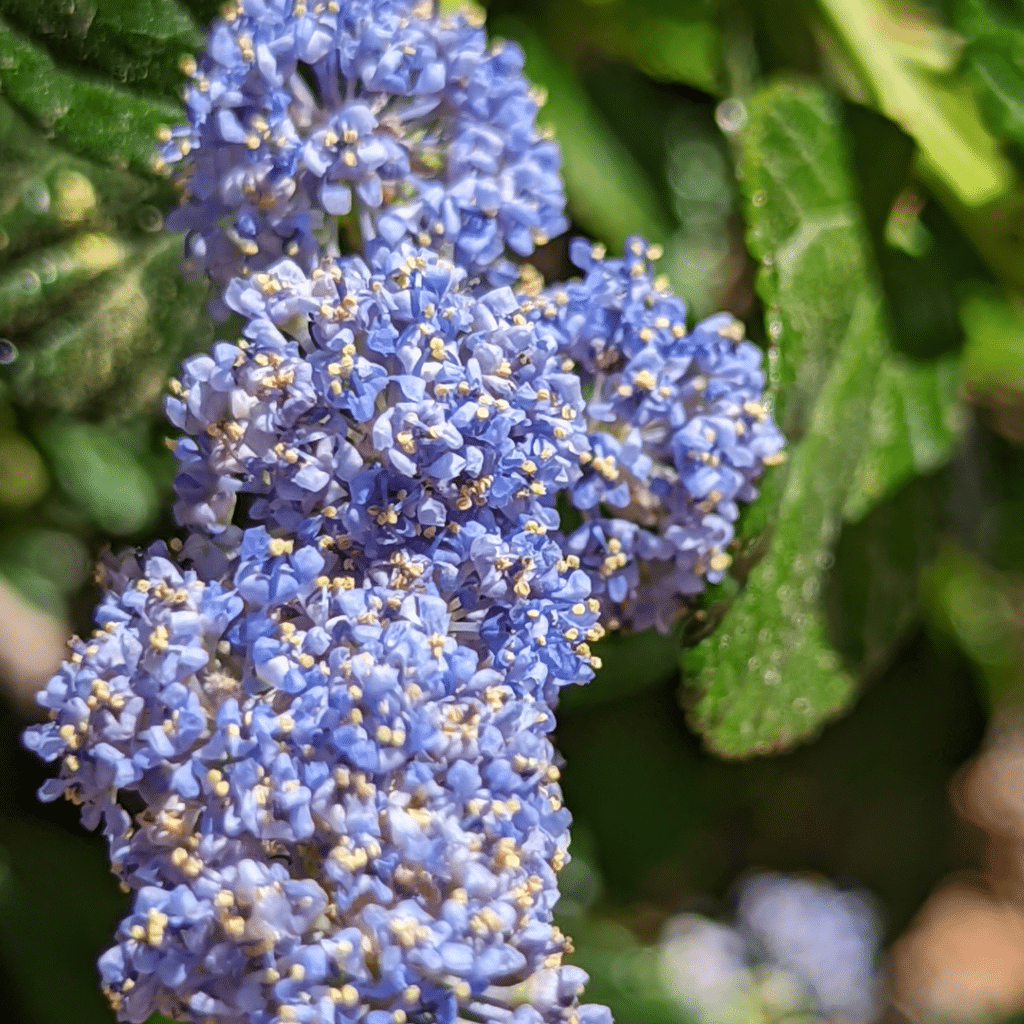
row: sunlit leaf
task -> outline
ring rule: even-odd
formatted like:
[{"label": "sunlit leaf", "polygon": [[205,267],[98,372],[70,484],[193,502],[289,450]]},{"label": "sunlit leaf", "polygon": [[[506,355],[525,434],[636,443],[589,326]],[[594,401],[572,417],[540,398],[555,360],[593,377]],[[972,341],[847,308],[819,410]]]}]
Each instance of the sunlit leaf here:
[{"label": "sunlit leaf", "polygon": [[625,32],[631,57],[639,67],[653,78],[684,83],[714,94],[720,92],[719,71],[721,42],[719,28],[709,21],[694,21],[673,17],[637,17],[634,7],[631,19],[632,25]]},{"label": "sunlit leaf", "polygon": [[0,153],[0,169],[9,184],[0,197],[0,329],[19,351],[18,361],[3,374],[15,403],[72,412],[89,406],[90,412],[115,411],[125,416],[155,406],[159,393],[181,357],[208,342],[212,329],[202,313],[203,287],[185,284],[180,275],[181,240],[161,231],[163,210],[174,200],[169,186],[144,167],[155,149],[154,127],[182,119],[180,108],[133,89],[114,87],[82,67],[105,58],[95,50],[100,39],[136,55],[140,68],[161,46],[199,40],[188,16],[168,0],[150,0],[127,11],[104,1],[84,28],[67,13],[34,13],[18,4],[10,15],[39,30],[42,39],[77,55],[79,67],[58,65],[43,45],[0,24],[0,129],[7,144]]},{"label": "sunlit leaf", "polygon": [[875,389],[868,426],[867,447],[855,471],[843,511],[846,518],[856,521],[885,495],[891,493],[914,475],[928,473],[947,463],[963,425],[963,416],[958,401],[960,382],[959,360],[953,356],[921,363],[912,361],[896,353],[890,353],[883,362]]},{"label": "sunlit leaf", "polygon": [[0,19],[0,92],[27,117],[71,152],[119,166],[149,166],[157,147],[155,136],[159,127],[172,125],[181,119],[180,107],[174,103],[140,94],[95,77],[88,77],[63,69],[44,51]]},{"label": "sunlit leaf", "polygon": [[789,458],[762,499],[762,508],[777,500],[777,521],[766,556],[752,569],[745,586],[714,633],[686,656],[685,668],[701,695],[692,709],[693,721],[713,749],[733,757],[779,749],[809,735],[850,703],[856,683],[830,642],[821,604],[822,586],[852,477],[866,440],[873,389],[887,348],[878,292],[869,264],[864,234],[846,162],[841,125],[833,105],[821,91],[811,86],[776,84],[753,95],[748,104],[748,122],[742,136],[741,181],[748,204],[750,250],[763,264],[758,286],[768,308],[768,334],[777,341],[772,380],[780,420],[790,440]]},{"label": "sunlit leaf", "polygon": [[[940,27],[887,4],[884,0],[819,0],[820,6],[833,25],[881,112],[901,126],[918,144],[922,165],[966,206],[979,206],[1006,193],[1014,180],[1013,169],[1001,152],[999,144],[981,120],[973,94],[954,80],[941,79],[933,72],[950,69],[955,50]],[[908,39],[908,46],[893,45],[893,40]]]},{"label": "sunlit leaf", "polygon": [[991,288],[979,288],[968,294],[961,306],[961,315],[967,339],[963,354],[964,394],[972,404],[989,410],[991,423],[1001,434],[1018,444],[1024,443],[1024,312],[1019,305],[1019,301]]}]

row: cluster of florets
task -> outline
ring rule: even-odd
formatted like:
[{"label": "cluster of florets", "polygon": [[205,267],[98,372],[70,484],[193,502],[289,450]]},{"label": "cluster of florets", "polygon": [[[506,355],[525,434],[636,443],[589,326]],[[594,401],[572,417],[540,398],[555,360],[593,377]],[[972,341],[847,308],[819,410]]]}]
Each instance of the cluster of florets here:
[{"label": "cluster of florets", "polygon": [[178,518],[192,526],[215,530],[231,513],[236,491],[259,495],[250,508],[251,517],[289,532],[304,518],[330,508],[365,558],[373,559],[398,548],[426,549],[467,523],[478,522],[506,538],[533,522],[538,530],[556,531],[555,496],[580,477],[580,464],[590,451],[579,376],[566,371],[556,332],[526,320],[509,286],[476,293],[465,288],[465,272],[430,251],[402,243],[395,250],[381,250],[368,262],[357,256],[326,260],[309,275],[287,259],[227,287],[225,302],[248,319],[242,340],[188,361],[168,410],[173,422],[191,436],[179,442]]},{"label": "cluster of florets", "polygon": [[169,219],[170,226],[188,230],[189,269],[224,284],[236,275],[264,269],[284,255],[312,270],[323,252],[337,251],[339,219],[349,217],[364,245],[393,245],[408,236],[424,246],[451,251],[460,267],[507,281],[515,275],[506,251],[522,256],[566,229],[559,148],[534,125],[539,99],[522,74],[523,54],[514,44],[489,45],[481,25],[462,13],[441,18],[428,0],[414,5],[398,0],[240,0],[215,27],[186,98],[191,123],[168,134],[162,160],[177,167],[185,202]]},{"label": "cluster of florets", "polygon": [[[574,247],[584,281],[550,288],[508,261],[565,227],[558,149],[535,129],[536,106],[516,46],[489,48],[479,27],[403,0],[242,0],[216,23],[188,94],[189,125],[170,134],[164,158],[176,162],[190,265],[218,285],[217,308],[244,318],[243,336],[187,361],[166,408],[179,430],[175,513],[187,539],[108,564],[94,638],[73,643],[73,655],[39,698],[52,720],[27,732],[27,745],[62,768],[41,796],[79,801],[86,826],[104,825],[114,868],[135,902],[101,965],[105,987],[121,1019],[141,1022],[154,1012],[200,1024],[455,1024],[603,1024],[607,1010],[578,1004],[584,973],[560,963],[568,944],[552,924],[557,872],[567,860],[569,815],[562,806],[549,734],[560,687],[589,681],[601,664],[592,647],[609,626],[646,622],[645,601],[661,605],[663,626],[684,601],[724,572],[738,506],[783,442],[762,402],[761,355],[729,317],[686,330],[684,305],[654,278],[651,248],[634,238],[621,261]],[[563,527],[559,499],[577,509],[583,525]],[[339,255],[341,236],[358,236],[357,254]]]},{"label": "cluster of florets", "polygon": [[655,620],[664,629],[676,618],[684,601],[725,576],[739,503],[756,498],[754,482],[766,466],[781,461],[784,440],[764,403],[763,352],[744,338],[743,326],[728,314],[719,314],[687,331],[685,305],[653,271],[658,250],[639,238],[629,239],[623,259],[605,259],[603,250],[577,238],[570,249],[573,261],[586,275],[583,280],[546,289],[524,304],[532,321],[551,325],[559,333],[561,353],[572,363],[588,397],[585,428],[590,445],[580,459],[585,471],[568,488],[569,499],[585,520],[567,539],[566,549],[579,556],[618,623],[643,627]]},{"label": "cluster of florets", "polygon": [[[143,1021],[154,1012],[197,1021],[359,1021],[448,1020],[523,1001],[522,1022],[563,1019],[581,990],[581,971],[558,966],[567,943],[550,921],[557,894],[555,874],[566,861],[569,814],[562,808],[555,755],[547,736],[554,724],[551,708],[455,635],[449,605],[426,575],[393,561],[356,573],[331,534],[284,542],[255,526],[244,532],[228,568],[212,580],[162,544],[107,566],[96,635],[82,642],[40,698],[53,720],[28,732],[29,745],[47,759],[61,758],[61,775],[44,786],[44,798],[65,794],[82,805],[85,824],[105,827],[115,872],[137,897],[112,949],[100,961],[104,984],[122,1020]],[[133,820],[123,806],[130,794],[146,806]]]}]

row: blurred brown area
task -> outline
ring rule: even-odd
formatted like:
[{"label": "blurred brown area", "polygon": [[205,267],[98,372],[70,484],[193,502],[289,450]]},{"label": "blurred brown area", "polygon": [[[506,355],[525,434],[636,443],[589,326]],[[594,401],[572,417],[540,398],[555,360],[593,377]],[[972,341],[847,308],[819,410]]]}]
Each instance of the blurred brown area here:
[{"label": "blurred brown area", "polygon": [[35,717],[34,695],[43,686],[59,666],[64,654],[69,630],[65,623],[31,605],[5,582],[0,577],[0,622],[4,623],[0,635],[0,680],[10,699],[23,713]]},{"label": "blurred brown area", "polygon": [[959,773],[952,787],[952,801],[963,819],[981,831],[984,850],[983,868],[975,875],[958,874],[945,879],[934,891],[904,934],[894,943],[889,960],[890,1011],[885,1021],[919,1024],[971,1024],[1001,1020],[1024,1011],[1024,710],[1015,708],[994,715],[984,750]]}]

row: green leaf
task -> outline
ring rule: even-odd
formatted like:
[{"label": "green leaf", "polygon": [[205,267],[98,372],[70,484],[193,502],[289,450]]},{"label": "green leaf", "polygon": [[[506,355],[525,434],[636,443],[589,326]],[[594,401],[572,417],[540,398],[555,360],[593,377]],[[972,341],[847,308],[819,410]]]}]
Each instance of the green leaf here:
[{"label": "green leaf", "polygon": [[212,340],[212,326],[202,309],[205,287],[184,282],[181,275],[181,239],[162,231],[161,210],[171,194],[164,184],[129,172],[102,167],[67,153],[46,140],[0,99],[0,131],[12,144],[0,157],[0,172],[10,184],[0,201],[0,330],[20,351],[18,362],[2,371],[16,403],[72,412],[88,407],[91,415],[113,412],[125,417],[154,407],[165,382],[183,356]]},{"label": "green leaf", "polygon": [[858,522],[845,524],[834,551],[834,561],[825,579],[824,598],[830,640],[859,679],[871,678],[887,666],[897,646],[922,619],[919,591],[920,574],[931,565],[938,552],[947,523],[946,511],[950,504],[949,481],[945,472],[915,477],[875,507]]},{"label": "green leaf", "polygon": [[25,508],[32,505],[46,493],[49,483],[46,469],[35,447],[24,437],[15,431],[0,429],[0,509],[7,510]]},{"label": "green leaf", "polygon": [[89,0],[75,4],[41,3],[36,0],[3,0],[3,15],[16,31],[35,38],[60,64],[72,64],[107,79],[176,100],[185,81],[180,66],[182,59],[199,51],[203,45],[202,34],[188,13],[173,0]]},{"label": "green leaf", "polygon": [[156,518],[158,493],[151,477],[113,432],[85,423],[54,424],[43,432],[40,440],[50,459],[56,477],[63,490],[104,530],[118,535],[142,532]]},{"label": "green leaf", "polygon": [[[961,306],[961,315],[967,339],[963,354],[964,397],[973,405],[987,410],[986,422],[998,432],[1017,445],[1024,443],[1024,316],[1019,297],[1011,297],[990,287],[982,286],[968,293]],[[1017,547],[1012,530],[1009,538],[1001,537],[1001,550],[1006,554],[1008,538],[1011,550]],[[1000,516],[1008,515],[1009,509],[1001,509]]]},{"label": "green leaf", "polygon": [[951,356],[923,363],[914,362],[896,353],[889,353],[882,365],[875,389],[868,426],[867,447],[856,469],[843,510],[844,518],[858,520],[884,497],[915,475],[932,472],[947,462],[963,428],[963,415],[958,400],[960,381],[959,359]]},{"label": "green leaf", "polygon": [[749,248],[762,264],[757,286],[767,306],[768,334],[778,343],[771,362],[771,382],[781,423],[790,440],[789,459],[758,502],[762,518],[777,510],[777,522],[766,556],[750,571],[745,588],[726,613],[717,631],[686,655],[683,666],[701,695],[692,709],[692,719],[712,749],[730,757],[777,750],[813,734],[823,721],[847,707],[856,685],[830,641],[821,601],[823,582],[853,474],[865,444],[875,382],[887,348],[878,290],[869,265],[864,232],[847,166],[841,122],[829,97],[811,85],[776,83],[750,96],[739,173],[748,208]]},{"label": "green leaf", "polygon": [[782,83],[766,87],[750,98],[738,172],[747,206],[748,250],[763,265],[756,284],[766,306],[766,330],[775,345],[769,354],[769,391],[778,423],[790,441],[798,440],[810,423],[812,409],[841,349],[858,300],[866,291],[867,264],[860,217],[846,165],[846,156],[837,112],[828,97],[814,87]]},{"label": "green leaf", "polygon": [[96,289],[78,297],[78,302],[64,311],[52,310],[48,319],[22,342],[15,337],[22,354],[13,369],[14,394],[20,403],[33,403],[64,411],[76,411],[91,403],[102,403],[112,412],[127,415],[153,406],[178,361],[184,353],[207,345],[213,328],[203,316],[200,300],[204,290],[180,279],[180,239],[166,234],[133,244],[130,257],[117,273],[104,275]]},{"label": "green leaf", "polygon": [[672,230],[654,198],[654,189],[629,151],[618,140],[589,99],[573,72],[555,57],[538,35],[519,19],[504,17],[493,21],[490,31],[516,38],[526,53],[526,73],[532,81],[546,90],[547,100],[538,118],[541,122],[552,127],[563,154],[563,174],[572,217],[591,234],[618,251],[629,235],[640,234],[652,242],[667,240]]},{"label": "green leaf", "polygon": [[957,25],[969,40],[962,56],[962,65],[977,91],[982,112],[992,130],[1024,147],[1024,18],[1010,19],[1011,8],[1005,5],[998,13],[984,0],[962,0],[957,9]]},{"label": "green leaf", "polygon": [[933,175],[962,203],[971,207],[985,204],[1007,193],[1015,176],[997,141],[982,122],[973,93],[956,81],[937,78],[935,71],[950,71],[955,61],[956,45],[942,27],[908,12],[891,10],[884,0],[819,0],[819,5],[830,20],[880,111],[901,126],[918,143],[920,164],[929,175]]},{"label": "green leaf", "polygon": [[636,8],[630,8],[630,23],[625,33],[631,58],[638,67],[652,78],[686,84],[712,94],[719,93],[721,40],[719,28],[710,21],[651,16],[636,18]]},{"label": "green leaf", "polygon": [[961,306],[961,315],[967,339],[963,353],[963,375],[965,384],[972,389],[987,388],[1003,388],[1024,394],[1024,312],[1017,303],[1010,301],[1004,294],[991,291],[975,291],[966,297]]},{"label": "green leaf", "polygon": [[1013,586],[1009,578],[997,572],[961,548],[949,545],[944,550],[924,579],[923,589],[932,624],[954,638],[957,644],[980,669],[990,701],[1018,706],[1024,684],[1024,649],[1019,588]]},{"label": "green leaf", "polygon": [[71,152],[122,167],[149,168],[157,150],[156,135],[159,128],[176,124],[182,117],[180,105],[117,87],[104,80],[67,71],[61,67],[44,51],[0,19],[0,92],[27,117]]},{"label": "green leaf", "polygon": [[0,329],[9,332],[34,314],[37,318],[45,315],[48,305],[67,296],[80,286],[123,264],[133,252],[131,248],[108,235],[84,231],[65,242],[37,250],[21,262],[0,273]]}]

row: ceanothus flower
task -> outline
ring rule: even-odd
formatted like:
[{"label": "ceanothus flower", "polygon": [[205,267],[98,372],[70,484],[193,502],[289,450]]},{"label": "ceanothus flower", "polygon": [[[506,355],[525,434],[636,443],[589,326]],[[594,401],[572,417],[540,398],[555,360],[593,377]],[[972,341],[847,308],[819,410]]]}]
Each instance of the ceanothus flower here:
[{"label": "ceanothus flower", "polygon": [[481,641],[470,643],[428,575],[397,559],[356,571],[330,534],[283,539],[255,526],[239,533],[218,580],[189,567],[188,547],[176,553],[161,544],[108,564],[94,638],[74,644],[74,654],[39,698],[52,720],[29,730],[25,741],[45,759],[61,761],[60,777],[43,786],[44,800],[64,794],[82,805],[86,825],[104,819],[114,871],[133,895],[132,908],[100,963],[104,986],[121,1020],[142,1022],[155,1012],[197,1024],[216,1022],[452,1022],[461,1017],[527,1024],[603,1024],[608,1011],[578,1004],[584,972],[559,964],[567,942],[552,923],[558,872],[567,860],[569,814],[560,803],[557,760],[548,736],[555,722],[547,701],[522,690]]},{"label": "ceanothus flower", "polygon": [[[167,134],[163,153],[183,196],[168,225],[187,230],[188,269],[222,287],[212,307],[244,317],[243,337],[187,360],[166,409],[178,429],[175,515],[187,538],[106,561],[97,626],[38,698],[51,720],[25,732],[26,746],[61,767],[39,796],[74,800],[88,828],[104,827],[112,866],[133,902],[99,968],[119,1019],[140,1023],[155,1013],[200,1024],[611,1024],[606,1008],[578,1004],[586,974],[561,962],[570,944],[553,923],[558,872],[568,859],[568,824],[551,735],[560,687],[589,681],[600,664],[591,647],[618,618],[646,622],[645,599],[670,618],[683,599],[723,573],[739,507],[783,443],[764,403],[760,353],[728,317],[686,329],[684,305],[653,280],[646,243],[631,239],[624,260],[604,260],[577,242],[572,251],[585,279],[544,291],[510,263],[566,228],[559,150],[535,128],[538,101],[522,74],[523,54],[513,43],[489,46],[478,24],[412,0],[237,0],[215,24],[187,95],[189,124]],[[575,505],[583,524],[565,535],[559,499]]]},{"label": "ceanothus flower", "polygon": [[167,407],[169,418],[188,435],[178,443],[177,516],[182,524],[216,533],[229,522],[238,492],[257,495],[248,510],[251,517],[289,532],[312,514],[335,518],[364,558],[372,560],[398,548],[425,553],[437,545],[439,536],[475,522],[504,537],[523,530],[545,533],[559,529],[555,497],[578,480],[590,452],[579,376],[565,371],[555,332],[526,319],[509,287],[474,292],[464,288],[465,272],[430,251],[403,244],[393,251],[380,250],[369,264],[357,255],[323,262],[308,276],[288,259],[248,278],[234,278],[225,295],[228,306],[249,319],[242,340],[189,359]]},{"label": "ceanothus flower", "polygon": [[530,288],[521,303],[531,319],[561,333],[560,350],[573,364],[587,395],[586,425],[591,447],[581,457],[585,470],[567,487],[571,502],[583,515],[583,524],[568,537],[567,549],[579,557],[615,616],[640,627],[656,619],[665,628],[687,597],[720,580],[731,560],[726,550],[732,538],[739,505],[756,497],[755,482],[766,466],[781,461],[784,441],[765,404],[762,350],[744,338],[742,324],[722,313],[687,330],[685,305],[652,270],[657,251],[639,238],[632,238],[622,259],[605,259],[603,250],[579,239],[570,247],[573,260],[585,273],[584,279],[544,290]]},{"label": "ceanothus flower", "polygon": [[189,124],[167,133],[163,155],[182,191],[183,205],[167,219],[172,228],[187,230],[187,267],[194,276],[205,272],[220,286],[236,275],[262,270],[287,255],[311,271],[323,254],[337,253],[339,221],[352,214],[362,250],[408,237],[446,253],[475,276],[487,270],[506,284],[515,276],[505,251],[522,256],[566,229],[559,149],[534,124],[539,101],[522,73],[523,53],[515,43],[488,44],[482,27],[466,15],[438,16],[430,3],[390,0],[238,0],[214,26],[186,96]]}]

